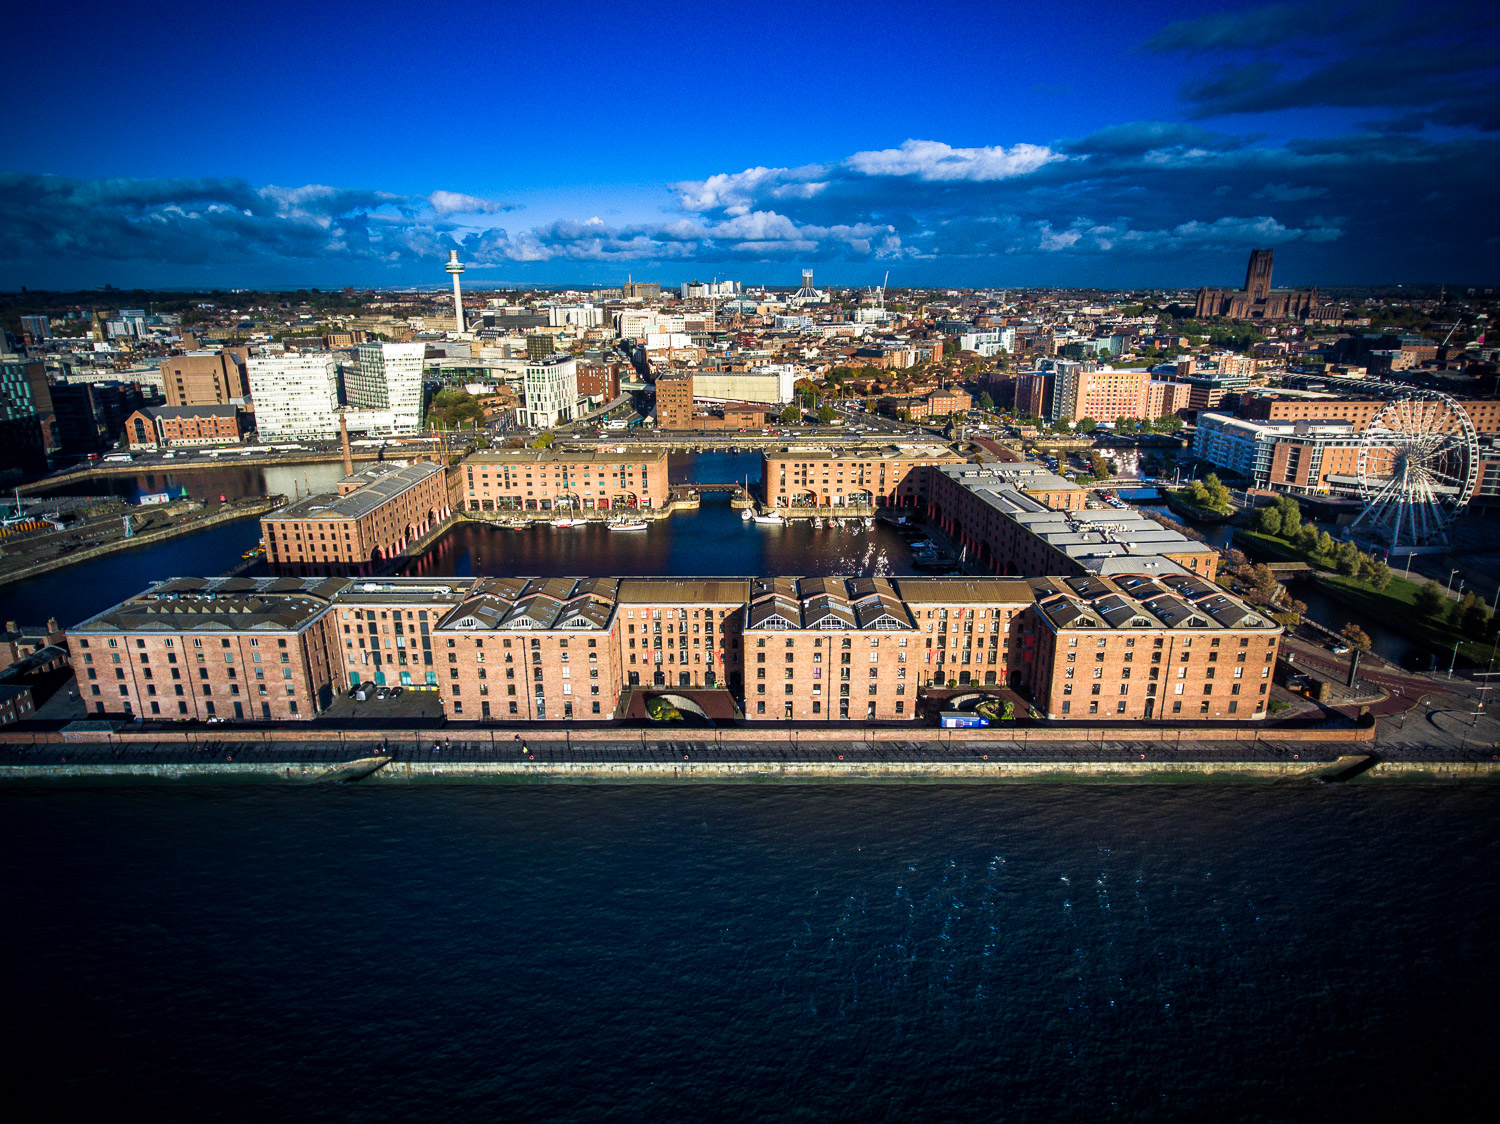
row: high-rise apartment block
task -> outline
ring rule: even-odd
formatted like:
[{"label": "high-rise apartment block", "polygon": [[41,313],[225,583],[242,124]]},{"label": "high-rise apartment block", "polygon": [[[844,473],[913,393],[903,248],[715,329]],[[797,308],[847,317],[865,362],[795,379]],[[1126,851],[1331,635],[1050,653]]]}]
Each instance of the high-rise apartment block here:
[{"label": "high-rise apartment block", "polygon": [[373,414],[369,421],[369,428],[391,432],[411,432],[421,428],[423,403],[422,373],[426,346],[421,343],[392,343],[366,342],[357,346],[357,364],[346,371],[345,389],[348,404],[352,409]]},{"label": "high-rise apartment block", "polygon": [[256,406],[257,429],[261,440],[331,437],[338,434],[338,376],[333,354],[325,352],[304,352],[252,357],[247,364],[251,393]]},{"label": "high-rise apartment block", "polygon": [[570,356],[550,356],[538,362],[528,362],[524,374],[524,398],[521,410],[523,424],[535,428],[546,428],[572,421],[576,417],[578,397],[576,359]]},{"label": "high-rise apartment block", "polygon": [[41,361],[0,360],[0,466],[44,467],[61,444],[45,367]]}]

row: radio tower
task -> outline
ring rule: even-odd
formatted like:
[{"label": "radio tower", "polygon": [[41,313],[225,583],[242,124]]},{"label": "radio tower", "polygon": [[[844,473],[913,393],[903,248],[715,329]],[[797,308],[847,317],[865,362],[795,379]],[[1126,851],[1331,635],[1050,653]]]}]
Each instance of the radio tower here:
[{"label": "radio tower", "polygon": [[459,255],[457,250],[451,250],[449,259],[445,267],[452,277],[455,314],[457,332],[461,334],[465,332],[465,320],[461,293],[460,276],[465,270],[464,264],[459,261]]}]

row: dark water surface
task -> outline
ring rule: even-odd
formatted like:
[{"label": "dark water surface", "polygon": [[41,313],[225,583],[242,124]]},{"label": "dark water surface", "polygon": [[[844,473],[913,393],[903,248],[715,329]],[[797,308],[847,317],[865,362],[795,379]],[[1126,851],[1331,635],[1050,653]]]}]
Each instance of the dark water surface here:
[{"label": "dark water surface", "polygon": [[1500,976],[1495,954],[1500,791],[1476,788],[689,787],[205,788],[0,789],[11,1096],[62,1118],[84,1104],[143,1119],[823,1120],[1494,1119],[1491,1025]]},{"label": "dark water surface", "polygon": [[242,553],[253,548],[260,541],[260,520],[253,516],[154,544],[121,551],[35,577],[17,584],[0,587],[0,620],[14,620],[22,624],[41,624],[51,615],[67,628],[145,589],[151,582],[177,576],[217,575],[243,562]]},{"label": "dark water surface", "polygon": [[517,530],[477,523],[461,522],[401,572],[411,575],[729,576],[916,574],[910,544],[882,522],[871,527],[817,528],[797,522],[782,526],[744,522],[726,494],[706,494],[698,511],[679,511],[641,531],[617,532],[597,524],[567,528],[532,526]]}]

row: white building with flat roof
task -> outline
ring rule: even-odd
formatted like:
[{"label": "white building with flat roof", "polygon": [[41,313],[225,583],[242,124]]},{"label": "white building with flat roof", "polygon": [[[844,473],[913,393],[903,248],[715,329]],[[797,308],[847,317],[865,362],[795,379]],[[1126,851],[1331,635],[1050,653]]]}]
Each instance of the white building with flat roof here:
[{"label": "white building with flat roof", "polygon": [[1008,353],[1014,351],[1015,332],[1014,328],[975,329],[959,335],[959,349],[973,351],[984,357],[991,357],[1003,351]]},{"label": "white building with flat roof", "polygon": [[422,377],[425,343],[361,343],[357,349],[357,364],[346,371],[345,390],[349,406],[356,410],[390,414],[390,432],[411,432],[421,428],[423,400]]},{"label": "white building with flat roof", "polygon": [[796,369],[791,364],[760,366],[745,372],[693,372],[694,398],[715,402],[748,402],[777,405],[791,401],[795,395]]},{"label": "white building with flat roof", "polygon": [[331,352],[301,352],[288,354],[251,356],[246,363],[258,434],[262,441],[288,440],[307,437],[330,437],[338,435],[338,379],[335,358]]},{"label": "white building with flat roof", "polygon": [[578,401],[576,359],[570,356],[551,356],[541,361],[527,364],[524,373],[523,398],[519,413],[522,424],[535,428],[546,428],[572,421],[577,417]]}]

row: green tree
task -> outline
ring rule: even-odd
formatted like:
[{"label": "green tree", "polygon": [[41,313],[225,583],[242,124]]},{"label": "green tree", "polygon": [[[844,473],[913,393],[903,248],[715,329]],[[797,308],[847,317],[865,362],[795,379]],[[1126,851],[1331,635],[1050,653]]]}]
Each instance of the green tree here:
[{"label": "green tree", "polygon": [[1159,432],[1166,433],[1177,433],[1183,428],[1184,422],[1175,415],[1164,415],[1153,421],[1152,428]]},{"label": "green tree", "polygon": [[1090,417],[1083,417],[1078,419],[1074,425],[1076,431],[1082,433],[1092,433],[1097,429],[1097,424],[1096,420]]},{"label": "green tree", "polygon": [[483,409],[476,397],[459,388],[447,388],[437,392],[428,407],[429,426],[435,423],[442,428],[458,428],[483,425],[484,419]]},{"label": "green tree", "polygon": [[1391,583],[1392,575],[1390,568],[1384,561],[1376,561],[1373,565],[1369,582],[1378,591],[1385,591]]},{"label": "green tree", "polygon": [[800,422],[802,418],[802,412],[795,404],[789,403],[783,410],[780,415],[780,422],[787,424],[796,424]]},{"label": "green tree", "polygon": [[1315,525],[1309,523],[1304,525],[1297,531],[1296,544],[1303,552],[1312,553],[1317,550],[1319,533]]},{"label": "green tree", "polygon": [[1473,591],[1469,590],[1464,593],[1462,597],[1450,602],[1447,607],[1447,617],[1450,624],[1455,627],[1460,627],[1466,613],[1470,611],[1476,603],[1476,597]]},{"label": "green tree", "polygon": [[1336,545],[1334,553],[1334,562],[1337,572],[1345,576],[1354,576],[1358,570],[1360,553],[1354,543],[1345,541]]},{"label": "green tree", "polygon": [[1228,510],[1230,503],[1229,491],[1216,474],[1210,473],[1204,480],[1204,487],[1209,499],[1209,506],[1217,510],[1223,511]]},{"label": "green tree", "polygon": [[1282,528],[1282,518],[1280,509],[1274,505],[1258,509],[1256,519],[1257,530],[1265,534],[1275,536],[1280,535]]},{"label": "green tree", "polygon": [[979,409],[986,411],[993,411],[995,407],[994,400],[988,392],[982,392],[979,397],[977,404]]},{"label": "green tree", "polygon": [[1301,526],[1301,512],[1300,507],[1296,500],[1289,496],[1282,495],[1277,497],[1273,502],[1281,514],[1282,537],[1291,539],[1298,534]]},{"label": "green tree", "polygon": [[1435,615],[1443,606],[1445,598],[1442,588],[1434,581],[1429,580],[1414,594],[1414,607],[1422,616],[1427,617]]},{"label": "green tree", "polygon": [[825,404],[818,408],[816,417],[821,424],[827,424],[835,420],[837,416],[837,412],[831,405]]},{"label": "green tree", "polygon": [[1488,630],[1489,620],[1489,614],[1483,602],[1477,600],[1462,613],[1461,628],[1465,636],[1478,640],[1484,638]]},{"label": "green tree", "polygon": [[1333,540],[1327,531],[1323,531],[1318,534],[1315,554],[1322,559],[1327,559],[1331,557],[1335,548]]}]

